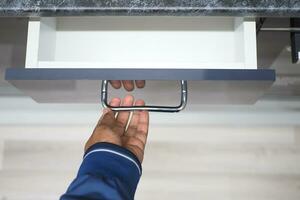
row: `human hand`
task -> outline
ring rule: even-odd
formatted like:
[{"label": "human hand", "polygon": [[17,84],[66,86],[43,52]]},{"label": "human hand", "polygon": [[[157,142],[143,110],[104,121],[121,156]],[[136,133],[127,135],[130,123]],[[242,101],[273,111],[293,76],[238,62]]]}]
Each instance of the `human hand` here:
[{"label": "human hand", "polygon": [[[146,111],[134,111],[131,119],[129,122],[130,113],[129,111],[119,112],[115,118],[116,113],[109,109],[105,109],[102,116],[88,141],[85,146],[85,151],[90,147],[95,144],[101,142],[106,142],[118,145],[125,148],[129,150],[136,155],[140,162],[142,163],[144,154],[144,151],[147,139],[149,123],[149,113]],[[115,98],[111,100],[110,105],[113,106],[131,106],[134,104],[138,106],[142,106],[146,103],[142,100],[138,100],[134,102],[133,96],[127,95],[121,102],[121,98]]]},{"label": "human hand", "polygon": [[[128,91],[133,91],[135,87],[136,84],[137,89],[138,88],[144,88],[145,86],[145,81],[143,80],[134,80],[136,81],[128,80],[122,80],[124,81],[116,80],[111,80],[110,82],[113,88],[114,87],[116,89],[122,88],[121,87],[123,83],[124,88]],[[135,81],[135,84],[134,83]]]}]

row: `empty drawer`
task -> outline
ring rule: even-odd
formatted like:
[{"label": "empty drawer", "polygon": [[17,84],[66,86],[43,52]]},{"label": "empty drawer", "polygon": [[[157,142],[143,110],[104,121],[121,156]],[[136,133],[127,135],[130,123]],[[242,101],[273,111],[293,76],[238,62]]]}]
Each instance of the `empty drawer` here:
[{"label": "empty drawer", "polygon": [[246,20],[242,18],[224,17],[105,17],[78,17],[44,18],[29,20],[26,62],[26,68],[168,68],[221,69],[257,69],[256,48],[256,41],[255,22]]}]

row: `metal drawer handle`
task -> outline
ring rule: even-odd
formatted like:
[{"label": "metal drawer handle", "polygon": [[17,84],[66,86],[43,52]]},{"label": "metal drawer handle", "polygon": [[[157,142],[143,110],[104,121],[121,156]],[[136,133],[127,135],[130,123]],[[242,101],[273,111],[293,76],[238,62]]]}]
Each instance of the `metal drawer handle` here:
[{"label": "metal drawer handle", "polygon": [[181,82],[181,100],[180,105],[176,106],[154,106],[148,105],[150,106],[144,105],[146,106],[124,106],[118,107],[110,106],[107,101],[108,95],[107,96],[108,84],[109,80],[103,80],[102,83],[101,94],[101,98],[102,106],[105,108],[109,108],[114,111],[128,111],[145,110],[151,112],[178,112],[182,110],[186,107],[187,103],[187,98],[188,94],[187,87],[187,81],[183,80],[179,81]]}]

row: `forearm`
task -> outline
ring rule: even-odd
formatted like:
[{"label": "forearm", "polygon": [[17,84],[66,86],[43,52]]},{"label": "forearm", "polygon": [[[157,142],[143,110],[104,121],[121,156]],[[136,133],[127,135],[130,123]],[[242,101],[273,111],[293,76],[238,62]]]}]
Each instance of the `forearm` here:
[{"label": "forearm", "polygon": [[111,199],[115,200],[122,199],[134,199],[135,191],[141,175],[141,164],[135,155],[128,150],[117,145],[106,143],[97,143],[89,148],[86,152],[83,161],[76,178],[71,184],[65,194],[61,198],[61,200],[102,199]]}]

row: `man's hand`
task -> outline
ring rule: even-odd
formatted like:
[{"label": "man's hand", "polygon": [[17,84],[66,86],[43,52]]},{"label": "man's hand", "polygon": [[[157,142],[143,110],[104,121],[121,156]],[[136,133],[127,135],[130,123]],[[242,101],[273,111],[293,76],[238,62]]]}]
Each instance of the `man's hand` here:
[{"label": "man's hand", "polygon": [[111,85],[116,89],[122,88],[121,87],[123,83],[124,88],[128,91],[133,91],[135,87],[134,85],[134,81],[135,82],[137,88],[144,88],[145,86],[145,81],[143,80],[135,80],[137,81],[127,80],[122,80],[124,81],[116,80],[112,80],[114,81],[110,81]]},{"label": "man's hand", "polygon": [[[85,151],[94,144],[101,142],[106,142],[118,145],[123,147],[129,150],[136,155],[140,162],[142,163],[143,159],[145,146],[146,144],[148,131],[149,121],[149,113],[146,111],[134,111],[131,119],[129,122],[130,112],[119,112],[117,114],[107,108],[103,113],[103,114],[96,127],[92,135],[87,142],[85,146]],[[138,100],[134,103],[134,99],[132,96],[128,95],[122,101],[118,98],[114,98],[110,103],[111,106],[131,106],[135,104],[137,106],[141,106],[145,104],[143,100]]]}]

